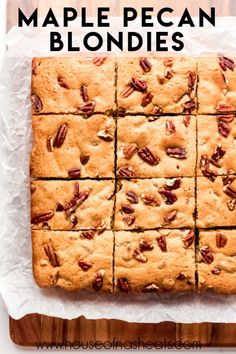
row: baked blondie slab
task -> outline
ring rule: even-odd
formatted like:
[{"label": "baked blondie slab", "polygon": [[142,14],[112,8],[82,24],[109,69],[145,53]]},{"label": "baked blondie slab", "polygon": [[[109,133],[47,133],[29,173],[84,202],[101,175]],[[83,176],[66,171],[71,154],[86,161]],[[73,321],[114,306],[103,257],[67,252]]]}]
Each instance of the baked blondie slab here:
[{"label": "baked blondie slab", "polygon": [[194,230],[166,230],[135,232],[124,232],[126,231],[115,232],[115,292],[164,292],[168,291],[175,292],[182,292],[194,290],[195,286],[195,265],[194,242]]},{"label": "baked blondie slab", "polygon": [[31,214],[32,212],[31,222],[33,229],[71,230],[96,229],[102,230],[105,229],[111,229],[113,216],[114,202],[114,181],[110,180],[102,180],[98,181],[94,180],[68,181],[51,180],[43,181],[32,181],[31,188],[32,193],[31,200]]},{"label": "baked blondie slab", "polygon": [[51,113],[75,113],[79,114],[90,115],[95,112],[103,113],[112,111],[116,108],[115,99],[115,59],[110,57],[90,58],[82,58],[78,57],[36,58],[33,59],[32,68],[32,105],[34,114]]},{"label": "baked blondie slab", "polygon": [[203,175],[207,176],[211,171],[216,175],[222,175],[229,172],[232,173],[236,173],[236,120],[234,115],[206,116],[207,115],[201,116],[197,116],[198,154],[198,167],[197,172],[199,176]]},{"label": "baked blondie slab", "polygon": [[49,231],[43,230],[32,230],[33,259],[33,271],[35,280],[39,287],[59,287],[72,291],[82,289],[89,289],[93,291],[105,291],[112,292],[113,288],[113,233],[110,231],[105,231],[101,234],[95,232],[91,230],[80,232]]},{"label": "baked blondie slab", "polygon": [[207,228],[227,226],[236,226],[236,176],[231,175],[219,176],[214,176],[210,175],[209,178],[205,177],[197,177],[197,228]]},{"label": "baked blondie slab", "polygon": [[126,117],[118,119],[117,126],[118,145],[117,152],[117,173],[118,177],[124,177],[128,167],[128,178],[130,173],[134,177],[165,177],[186,176],[194,177],[196,164],[196,117],[192,116],[160,117],[154,121],[150,121],[148,117],[140,116],[126,116]]},{"label": "baked blondie slab", "polygon": [[173,113],[177,114],[188,113],[196,113],[197,103],[196,97],[197,77],[197,62],[195,58],[185,57],[170,57],[166,58],[155,56],[147,56],[149,57],[119,58],[118,62],[117,102],[119,110],[128,113],[142,113],[154,115]]},{"label": "baked blondie slab", "polygon": [[113,118],[104,115],[96,114],[86,120],[83,116],[67,115],[39,115],[33,116],[32,122],[33,128],[33,146],[31,158],[31,177],[36,178],[83,178],[87,177],[91,178],[114,177],[115,151],[114,152],[115,143],[114,139],[115,131],[115,123]]},{"label": "baked blondie slab", "polygon": [[198,262],[197,266],[198,270],[198,287],[199,293],[210,289],[222,294],[236,294],[236,279],[235,275],[236,271],[236,260],[235,256],[236,252],[236,230],[200,230],[199,239],[198,257]]},{"label": "baked blondie slab", "polygon": [[198,74],[199,78],[198,89],[198,102],[199,106],[198,113],[201,114],[216,114],[214,113],[222,114],[234,112],[236,111],[236,69],[235,67],[236,57],[226,57],[223,55],[218,56],[214,55],[212,56],[202,57],[198,58]]},{"label": "baked blondie slab", "polygon": [[115,230],[146,229],[152,229],[160,227],[169,228],[193,228],[195,225],[194,215],[195,215],[195,178],[179,178],[169,179],[157,178],[155,179],[123,180],[118,182],[116,197],[115,222],[114,224]]}]

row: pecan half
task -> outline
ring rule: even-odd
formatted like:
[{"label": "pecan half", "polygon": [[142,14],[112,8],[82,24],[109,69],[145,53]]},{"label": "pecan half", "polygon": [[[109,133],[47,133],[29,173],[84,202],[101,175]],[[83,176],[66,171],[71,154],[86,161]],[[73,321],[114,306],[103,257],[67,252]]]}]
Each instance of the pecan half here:
[{"label": "pecan half", "polygon": [[221,115],[223,116],[219,116],[218,119],[221,121],[228,123],[232,123],[234,121],[235,117],[234,115]]},{"label": "pecan half", "polygon": [[85,191],[83,192],[81,192],[77,195],[72,198],[68,203],[64,205],[64,210],[65,212],[68,216],[72,214],[82,203],[84,201],[88,198],[89,194],[89,192]]},{"label": "pecan half", "polygon": [[229,211],[234,211],[236,206],[236,199],[233,199],[229,201],[228,200],[227,204]]},{"label": "pecan half", "polygon": [[227,237],[221,233],[218,232],[216,235],[216,245],[218,248],[222,248],[226,246],[225,245],[227,244]]},{"label": "pecan half", "polygon": [[133,86],[129,85],[127,85],[121,92],[121,96],[122,98],[126,98],[130,96],[134,91],[135,90]]},{"label": "pecan half", "polygon": [[42,111],[43,109],[43,105],[41,99],[36,95],[32,95],[31,98],[32,106],[35,112],[38,113]]},{"label": "pecan half", "polygon": [[151,103],[153,98],[153,94],[150,92],[149,92],[145,94],[142,99],[141,106],[144,107],[145,107]]},{"label": "pecan half", "polygon": [[125,166],[118,169],[118,175],[119,177],[130,178],[135,176],[134,172],[132,168],[133,167],[127,166]]},{"label": "pecan half", "polygon": [[173,178],[168,180],[167,180],[165,184],[164,188],[168,190],[175,190],[180,188],[181,184],[181,178]]},{"label": "pecan half", "polygon": [[151,71],[152,66],[150,62],[147,58],[140,58],[139,61],[139,63],[143,71],[146,73]]},{"label": "pecan half", "polygon": [[193,244],[194,240],[194,230],[189,230],[187,231],[186,231],[182,237],[183,242],[186,249],[190,247]]},{"label": "pecan half", "polygon": [[53,143],[53,147],[58,148],[60,148],[63,144],[66,138],[66,137],[68,130],[68,126],[65,122],[64,124],[60,126],[54,139]]},{"label": "pecan half", "polygon": [[67,89],[69,89],[69,87],[65,80],[62,76],[59,76],[58,79],[58,83],[60,87]]},{"label": "pecan half", "polygon": [[45,222],[49,220],[54,216],[54,211],[52,210],[48,210],[50,211],[47,211],[43,213],[39,214],[35,216],[31,219],[31,224],[39,224]]},{"label": "pecan half", "polygon": [[167,205],[171,205],[175,203],[177,201],[177,197],[172,191],[164,189],[165,188],[163,188],[159,190],[159,192]]},{"label": "pecan half", "polygon": [[46,254],[50,262],[53,267],[57,267],[60,266],[58,258],[56,253],[53,248],[51,244],[49,243],[50,244],[45,244],[44,247],[45,254]]},{"label": "pecan half", "polygon": [[69,170],[68,173],[68,177],[73,179],[80,178],[81,176],[81,169],[77,168],[73,168]]},{"label": "pecan half", "polygon": [[225,176],[222,176],[223,185],[225,186],[229,184],[233,183],[233,182],[236,178],[235,176],[229,174],[234,173],[234,171],[226,171],[228,172],[223,175]]},{"label": "pecan half", "polygon": [[173,220],[174,221],[177,215],[178,210],[177,212],[177,210],[174,210],[172,211],[165,216],[164,219],[162,226],[163,224],[163,226],[166,225],[170,224]]},{"label": "pecan half", "polygon": [[154,166],[155,165],[159,164],[160,160],[159,157],[155,157],[152,152],[148,147],[143,147],[138,150],[138,154],[141,159],[150,165]]},{"label": "pecan half", "polygon": [[113,135],[108,132],[110,131],[106,130],[102,130],[98,132],[97,135],[99,138],[107,142],[109,142],[113,141]]},{"label": "pecan half", "polygon": [[134,213],[135,210],[130,206],[125,204],[122,204],[121,207],[121,211],[125,213],[126,214],[130,214]]},{"label": "pecan half", "polygon": [[160,236],[156,238],[158,239],[156,239],[159,246],[162,252],[167,252],[167,246],[166,239],[165,235],[160,235]]},{"label": "pecan half", "polygon": [[119,289],[123,292],[127,293],[131,290],[130,287],[128,280],[125,278],[121,278],[117,279],[117,284]]},{"label": "pecan half", "polygon": [[89,100],[87,88],[85,85],[82,85],[80,88],[80,94],[84,102],[88,102]]},{"label": "pecan half", "polygon": [[141,251],[140,249],[135,249],[135,251],[133,253],[133,258],[139,261],[144,263],[147,262],[147,258],[145,256]]},{"label": "pecan half", "polygon": [[98,274],[92,284],[92,286],[95,291],[99,291],[103,286],[103,276],[99,274]]},{"label": "pecan half", "polygon": [[222,145],[220,144],[218,144],[214,152],[211,157],[210,162],[217,167],[220,167],[219,160],[222,159],[226,152],[226,151],[222,149]]},{"label": "pecan half", "polygon": [[92,115],[95,109],[95,103],[86,103],[86,104],[79,107],[78,110],[78,111],[87,115]]},{"label": "pecan half", "polygon": [[236,189],[231,185],[227,184],[227,185],[223,187],[223,189],[224,193],[231,197],[231,198],[236,199]]},{"label": "pecan half", "polygon": [[232,70],[230,71],[234,71],[235,67],[235,64],[233,59],[220,55],[219,56],[219,64],[223,71],[227,71],[227,69]]},{"label": "pecan half", "polygon": [[101,56],[99,57],[95,57],[92,62],[93,62],[94,65],[99,66],[100,66],[104,63],[108,56]]},{"label": "pecan half", "polygon": [[147,85],[145,81],[143,80],[141,80],[137,78],[133,77],[131,82],[133,87],[134,87],[134,89],[141,92],[145,92],[147,89]]},{"label": "pecan half", "polygon": [[150,241],[146,240],[140,240],[139,243],[139,247],[142,252],[144,251],[148,251],[153,250],[154,247]]},{"label": "pecan half", "polygon": [[155,207],[156,206],[160,206],[161,203],[160,202],[156,196],[150,193],[143,193],[141,196],[143,203],[147,205]]},{"label": "pecan half", "polygon": [[81,261],[78,262],[78,263],[81,269],[86,272],[87,271],[92,267],[92,265],[88,263]]},{"label": "pecan half", "polygon": [[183,121],[185,126],[188,127],[189,127],[191,119],[192,118],[188,115],[186,116],[184,116]]},{"label": "pecan half", "polygon": [[90,158],[90,156],[88,155],[81,155],[80,157],[80,161],[83,166],[84,166],[89,162]]},{"label": "pecan half", "polygon": [[138,197],[136,193],[132,191],[128,191],[127,190],[126,195],[127,200],[134,204],[138,204],[139,202],[139,201]]},{"label": "pecan half", "polygon": [[150,284],[146,285],[143,289],[142,292],[148,293],[151,292],[155,292],[159,291],[159,287],[155,284]]},{"label": "pecan half", "polygon": [[222,113],[230,113],[235,111],[235,107],[231,105],[223,104],[219,104],[217,107],[217,112]]},{"label": "pecan half", "polygon": [[85,231],[81,232],[80,237],[80,238],[85,239],[92,240],[94,237],[96,233],[94,230],[87,230],[89,231]]},{"label": "pecan half", "polygon": [[212,252],[208,246],[204,246],[200,248],[200,255],[202,259],[205,263],[210,264],[214,261],[214,257],[212,253]]},{"label": "pecan half", "polygon": [[207,155],[205,154],[203,154],[200,159],[200,166],[203,176],[204,176],[210,180],[210,181],[214,182],[218,174],[214,171],[209,169],[209,162],[210,162]]},{"label": "pecan half", "polygon": [[133,222],[134,224],[136,218],[135,217],[135,216],[131,214],[129,215],[124,217],[123,219],[125,223],[129,226],[133,225]]},{"label": "pecan half", "polygon": [[137,144],[133,143],[132,144],[128,144],[124,145],[123,150],[124,157],[127,159],[131,159],[132,156],[136,153],[137,149]]},{"label": "pecan half", "polygon": [[166,153],[169,156],[173,158],[180,159],[186,159],[187,157],[187,150],[186,152],[185,148],[180,148],[174,147],[176,148],[167,148]]},{"label": "pecan half", "polygon": [[170,135],[176,132],[176,128],[173,122],[173,120],[168,120],[170,119],[166,120],[166,126],[165,124],[166,130],[166,134],[169,135]]},{"label": "pecan half", "polygon": [[228,123],[220,119],[219,118],[218,125],[218,130],[219,134],[225,138],[227,138],[229,136],[231,129]]}]

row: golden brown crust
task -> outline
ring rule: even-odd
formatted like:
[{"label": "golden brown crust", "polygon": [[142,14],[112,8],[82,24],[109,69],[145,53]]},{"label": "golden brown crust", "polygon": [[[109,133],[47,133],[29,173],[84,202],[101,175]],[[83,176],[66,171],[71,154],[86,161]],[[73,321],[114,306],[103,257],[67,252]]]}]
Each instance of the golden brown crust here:
[{"label": "golden brown crust", "polygon": [[[83,238],[83,232],[73,232],[34,230],[32,232],[33,256],[33,268],[35,281],[41,288],[50,287],[60,287],[72,291],[83,289],[112,292],[112,266],[113,244],[113,233],[110,231],[106,231],[101,234],[94,234],[92,239]],[[52,260],[56,258],[56,263]]]}]

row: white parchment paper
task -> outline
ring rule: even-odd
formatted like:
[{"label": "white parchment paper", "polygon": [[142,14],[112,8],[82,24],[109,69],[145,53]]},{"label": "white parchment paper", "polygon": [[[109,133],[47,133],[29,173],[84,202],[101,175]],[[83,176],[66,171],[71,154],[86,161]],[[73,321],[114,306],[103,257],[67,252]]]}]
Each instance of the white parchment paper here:
[{"label": "white parchment paper", "polygon": [[[200,296],[196,294],[140,295],[99,295],[85,292],[67,293],[60,289],[41,290],[35,284],[32,276],[31,263],[31,250],[29,188],[29,155],[31,148],[30,83],[31,85],[31,57],[35,55],[49,55],[44,43],[49,38],[39,30],[18,30],[13,28],[8,35],[7,41],[8,47],[8,57],[5,61],[0,77],[0,104],[2,155],[2,172],[0,196],[0,231],[0,293],[5,303],[9,313],[13,318],[18,319],[29,313],[38,313],[70,319],[78,317],[82,315],[89,319],[108,318],[119,319],[132,322],[142,322],[151,323],[163,321],[173,321],[186,323],[195,322],[236,322],[236,296],[218,296],[210,293]],[[193,29],[185,31],[185,53],[196,55],[206,52],[236,53],[236,23],[235,18],[217,19],[217,27],[199,30]]]}]

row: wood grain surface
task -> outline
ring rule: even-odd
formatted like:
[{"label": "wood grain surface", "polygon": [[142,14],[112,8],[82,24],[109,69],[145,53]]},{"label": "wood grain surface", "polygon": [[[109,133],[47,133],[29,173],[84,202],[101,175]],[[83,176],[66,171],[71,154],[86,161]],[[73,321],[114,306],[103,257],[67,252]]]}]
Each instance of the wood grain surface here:
[{"label": "wood grain surface", "polygon": [[[71,321],[48,317],[36,314],[31,314],[17,321],[10,318],[10,335],[13,342],[22,346],[36,346],[45,343],[52,345],[63,345],[67,340],[78,347],[78,342],[97,341],[112,341],[114,337],[118,341],[147,341],[169,343],[173,344],[177,341],[183,343],[187,341],[194,342],[200,342],[202,346],[210,346],[229,347],[236,346],[236,324],[215,324],[211,323],[193,324],[182,324],[170,322],[165,322],[157,324],[144,324],[130,323],[114,320],[87,320],[82,317]],[[95,0],[28,0],[8,0],[7,7],[7,31],[17,23],[17,8],[19,7],[23,10],[25,14],[31,14],[35,7],[39,7],[39,15],[45,14],[50,5],[56,13],[60,14],[63,6],[71,6],[78,9],[82,6],[88,7],[90,11],[89,15],[95,15]],[[218,1],[209,1],[184,0],[176,2],[176,15],[181,12],[186,5],[191,9],[191,14],[196,16],[199,5],[206,10],[211,6],[217,5],[217,15],[235,15],[236,9],[235,1],[230,0]],[[130,6],[135,5],[135,1],[115,0],[111,1],[105,0],[102,3],[103,6],[110,6],[111,10],[111,14],[117,16],[121,13],[120,9],[122,5]],[[156,7],[156,1],[152,0],[140,0],[139,5]],[[172,5],[173,7],[173,1],[164,0],[158,2],[158,7]]]}]

